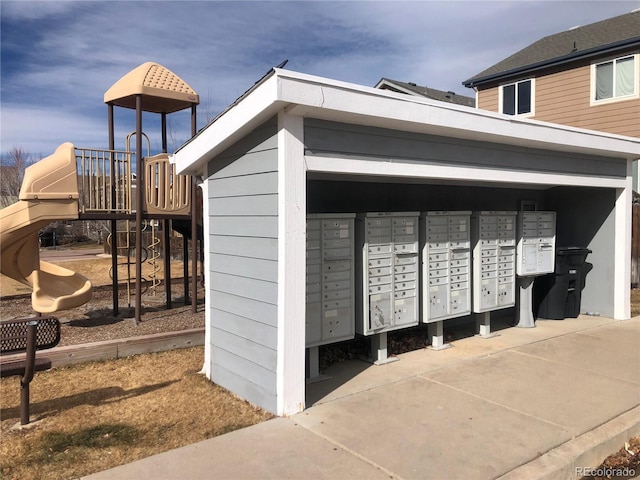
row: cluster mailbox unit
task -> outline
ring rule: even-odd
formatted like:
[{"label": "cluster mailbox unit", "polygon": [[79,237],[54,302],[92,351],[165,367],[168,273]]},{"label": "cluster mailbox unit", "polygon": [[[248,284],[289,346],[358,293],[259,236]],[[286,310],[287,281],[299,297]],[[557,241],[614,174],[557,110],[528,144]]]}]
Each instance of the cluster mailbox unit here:
[{"label": "cluster mailbox unit", "polygon": [[555,260],[555,250],[556,212],[523,211],[518,226],[518,255],[517,274],[524,277],[529,276],[536,276],[554,272]]},{"label": "cluster mailbox unit", "polygon": [[422,214],[422,263],[423,277],[422,302],[423,322],[433,324],[432,348],[437,349],[444,348],[442,320],[463,316],[470,314],[471,295],[470,284],[471,265],[470,250],[470,211],[433,211]]},{"label": "cluster mailbox unit", "polygon": [[555,264],[556,222],[556,213],[541,211],[523,211],[520,215],[518,225],[518,233],[516,273],[520,278],[519,297],[519,318],[518,327],[534,327],[532,294],[534,277],[554,272]]},{"label": "cluster mailbox unit", "polygon": [[516,278],[515,274],[516,258],[516,227],[517,211],[480,211],[473,213],[472,220],[473,246],[473,312],[478,314],[477,319],[479,334],[484,337],[490,337],[490,312],[496,310],[515,306],[515,290]]},{"label": "cluster mailbox unit", "polygon": [[354,338],[355,314],[354,290],[355,286],[354,271],[354,222],[355,214],[307,214],[306,266],[306,345],[309,349],[310,377],[319,377],[318,346]]},{"label": "cluster mailbox unit", "polygon": [[443,320],[475,314],[480,335],[490,337],[490,312],[516,306],[516,275],[520,277],[520,326],[533,326],[531,296],[533,277],[554,272],[556,212],[524,211],[457,211],[431,211],[426,213],[412,212],[374,212],[355,214],[308,214],[306,254],[306,345],[309,350],[309,377],[319,377],[318,346],[353,339],[356,333],[372,337],[372,356],[376,364],[388,361],[386,348],[387,332],[417,325],[421,322],[429,324],[432,349],[444,349]]},{"label": "cluster mailbox unit", "polygon": [[386,332],[419,324],[419,305],[418,232],[419,212],[371,212],[359,215],[357,224],[358,252],[358,263],[357,270],[359,278],[358,299],[358,320],[355,331],[363,335],[374,335],[373,357],[375,361],[382,363],[386,361]]}]

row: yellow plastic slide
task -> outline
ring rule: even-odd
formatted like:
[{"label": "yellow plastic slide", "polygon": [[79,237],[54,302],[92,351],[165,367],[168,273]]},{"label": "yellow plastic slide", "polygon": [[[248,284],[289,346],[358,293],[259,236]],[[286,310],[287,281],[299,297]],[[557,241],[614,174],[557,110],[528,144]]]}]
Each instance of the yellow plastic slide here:
[{"label": "yellow plastic slide", "polygon": [[32,305],[35,311],[43,313],[51,313],[76,307],[82,305],[91,299],[92,291],[91,283],[84,277],[68,269],[39,260],[38,231],[55,220],[72,220],[78,218],[78,186],[74,145],[70,143],[64,143],[57,148],[54,154],[26,168],[18,202],[0,210],[0,272],[5,275],[33,288]]}]

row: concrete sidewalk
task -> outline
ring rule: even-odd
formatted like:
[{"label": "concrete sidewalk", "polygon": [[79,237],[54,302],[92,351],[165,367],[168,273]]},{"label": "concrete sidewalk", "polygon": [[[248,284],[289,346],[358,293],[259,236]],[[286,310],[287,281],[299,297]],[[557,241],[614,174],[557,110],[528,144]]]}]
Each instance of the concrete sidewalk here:
[{"label": "concrete sidewalk", "polygon": [[314,406],[291,418],[280,418],[85,477],[90,480],[155,478],[160,479],[251,478],[351,478],[490,479],[575,478],[576,468],[597,466],[607,455],[620,448],[628,437],[640,435],[640,317],[625,321],[583,316],[561,321],[537,320],[535,329],[507,328],[493,338],[468,337],[454,342],[452,348],[440,351],[425,349],[400,355],[400,361],[379,367],[353,360],[333,366],[326,373],[331,379],[308,385],[306,402]]}]

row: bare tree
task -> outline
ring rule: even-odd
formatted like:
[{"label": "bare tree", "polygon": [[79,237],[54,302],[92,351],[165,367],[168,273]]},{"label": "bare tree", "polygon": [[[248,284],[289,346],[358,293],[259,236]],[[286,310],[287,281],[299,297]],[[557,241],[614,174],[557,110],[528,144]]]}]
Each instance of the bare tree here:
[{"label": "bare tree", "polygon": [[0,168],[0,199],[1,204],[10,203],[16,200],[21,187],[25,169],[29,166],[34,163],[31,154],[21,147],[14,146],[3,156]]}]

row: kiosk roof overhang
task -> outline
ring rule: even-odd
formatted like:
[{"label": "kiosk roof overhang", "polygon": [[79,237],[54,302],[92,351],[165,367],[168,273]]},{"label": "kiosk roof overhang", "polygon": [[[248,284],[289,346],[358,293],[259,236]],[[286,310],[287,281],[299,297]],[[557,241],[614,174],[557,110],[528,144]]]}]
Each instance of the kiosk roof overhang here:
[{"label": "kiosk roof overhang", "polygon": [[188,108],[199,103],[199,96],[187,83],[168,69],[154,62],[146,62],[128,73],[118,80],[104,95],[104,102],[125,108],[136,109],[136,96],[142,95],[142,110],[155,113],[171,113]]},{"label": "kiosk roof overhang", "polygon": [[640,139],[504,115],[479,109],[452,104],[275,68],[195,136],[178,149],[171,158],[181,174],[203,175],[210,160],[274,115],[283,110],[288,114],[353,124],[524,147],[635,160],[640,157]]}]

